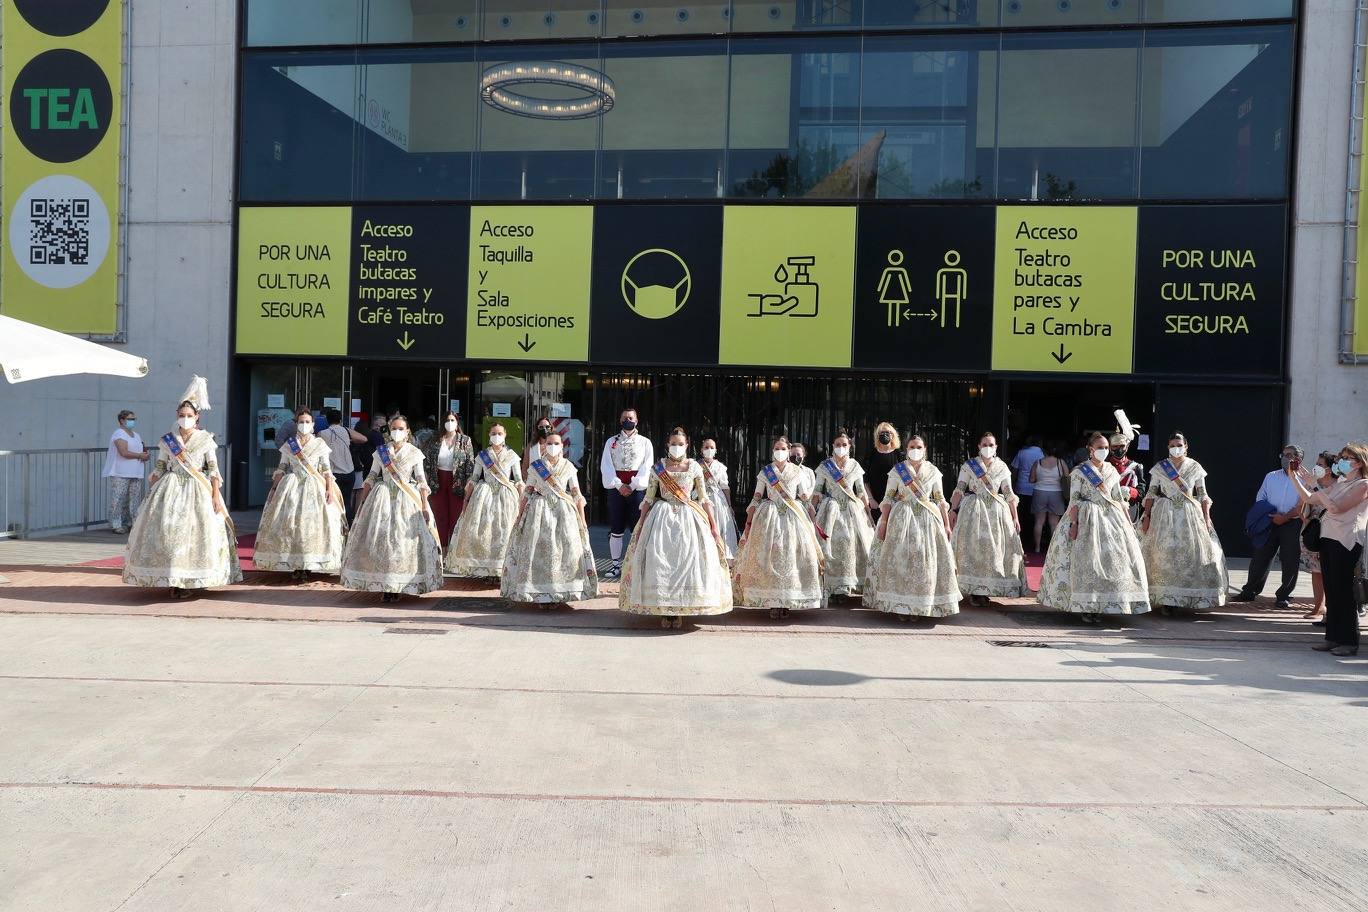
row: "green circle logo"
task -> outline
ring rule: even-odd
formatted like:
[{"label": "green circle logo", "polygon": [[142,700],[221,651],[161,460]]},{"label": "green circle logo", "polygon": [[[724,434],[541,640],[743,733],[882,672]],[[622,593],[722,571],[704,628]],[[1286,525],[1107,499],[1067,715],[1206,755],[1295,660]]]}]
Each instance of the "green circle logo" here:
[{"label": "green circle logo", "polygon": [[682,309],[690,296],[692,283],[690,271],[684,260],[673,252],[662,248],[651,248],[639,252],[629,260],[621,275],[621,293],[624,301],[633,312],[647,319],[662,319],[672,316]]}]

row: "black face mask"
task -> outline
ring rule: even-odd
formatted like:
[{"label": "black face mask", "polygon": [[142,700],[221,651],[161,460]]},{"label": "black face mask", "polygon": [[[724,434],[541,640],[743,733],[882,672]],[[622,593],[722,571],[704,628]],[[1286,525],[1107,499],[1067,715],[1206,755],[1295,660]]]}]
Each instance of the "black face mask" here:
[{"label": "black face mask", "polygon": [[890,432],[885,431],[878,434],[878,441],[882,444],[889,444],[892,440],[892,436]]},{"label": "black face mask", "polygon": [[1113,449],[1110,451],[1112,459],[1119,459],[1123,458],[1126,454],[1126,450],[1122,449]]},{"label": "black face mask", "polygon": [[536,433],[539,438],[545,438],[551,433],[551,428],[546,426],[538,426],[536,429]]},{"label": "black face mask", "polygon": [[626,431],[633,431],[637,426],[637,422],[630,419],[625,419],[621,421],[621,428]]}]

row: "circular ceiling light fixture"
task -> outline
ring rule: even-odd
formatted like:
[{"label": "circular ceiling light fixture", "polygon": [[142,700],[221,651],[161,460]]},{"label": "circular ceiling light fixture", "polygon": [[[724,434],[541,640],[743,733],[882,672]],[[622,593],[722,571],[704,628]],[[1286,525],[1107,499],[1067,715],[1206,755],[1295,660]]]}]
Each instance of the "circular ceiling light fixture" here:
[{"label": "circular ceiling light fixture", "polygon": [[[481,95],[484,102],[494,108],[514,115],[537,119],[554,120],[585,119],[603,115],[615,105],[616,89],[612,79],[598,70],[575,64],[553,61],[533,63],[503,63],[488,67],[481,76]],[[521,89],[528,86],[557,87],[579,93],[571,97],[557,98],[529,93]]]}]

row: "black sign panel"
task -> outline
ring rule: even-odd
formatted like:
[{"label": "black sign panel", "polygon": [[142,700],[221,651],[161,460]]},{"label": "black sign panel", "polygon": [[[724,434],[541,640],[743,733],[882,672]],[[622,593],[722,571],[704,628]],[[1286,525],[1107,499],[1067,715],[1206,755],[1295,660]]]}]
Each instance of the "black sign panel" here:
[{"label": "black sign panel", "polygon": [[606,364],[717,364],[720,310],[722,206],[663,206],[597,207],[594,222],[592,290],[590,317],[591,361]]},{"label": "black sign panel", "polygon": [[1136,374],[1179,374],[1279,376],[1281,363],[1285,265],[1286,209],[1280,205],[1261,206],[1210,206],[1142,207],[1139,211],[1135,348]]},{"label": "black sign panel", "polygon": [[469,209],[462,206],[420,207],[398,206],[361,206],[353,209],[348,355],[429,361],[462,359],[465,352],[465,302]]},{"label": "black sign panel", "polygon": [[995,215],[993,207],[909,207],[861,207],[859,214],[854,298],[853,367],[860,369],[988,370],[991,361]]}]

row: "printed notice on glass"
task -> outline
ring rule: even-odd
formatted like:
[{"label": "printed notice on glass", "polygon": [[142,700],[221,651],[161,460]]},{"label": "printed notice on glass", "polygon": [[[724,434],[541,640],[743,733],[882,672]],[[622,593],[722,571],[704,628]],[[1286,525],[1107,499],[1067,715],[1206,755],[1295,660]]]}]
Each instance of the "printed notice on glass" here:
[{"label": "printed notice on glass", "polygon": [[468,246],[467,357],[505,360],[588,361],[590,285],[592,252],[593,208],[588,206],[479,206],[471,208]]},{"label": "printed notice on glass", "polygon": [[999,370],[1129,374],[1132,370],[1136,260],[1137,209],[1130,207],[1030,207],[1001,207],[997,213],[992,368]]}]

